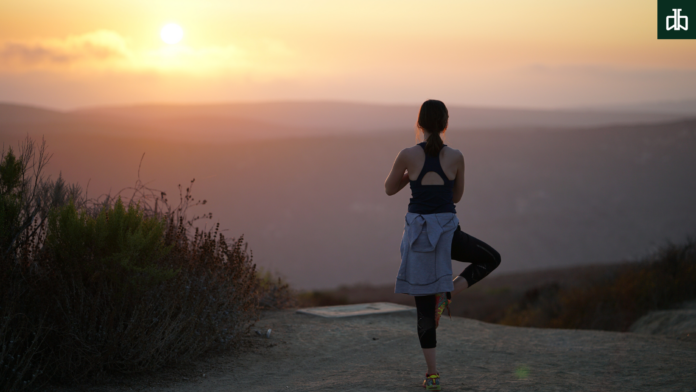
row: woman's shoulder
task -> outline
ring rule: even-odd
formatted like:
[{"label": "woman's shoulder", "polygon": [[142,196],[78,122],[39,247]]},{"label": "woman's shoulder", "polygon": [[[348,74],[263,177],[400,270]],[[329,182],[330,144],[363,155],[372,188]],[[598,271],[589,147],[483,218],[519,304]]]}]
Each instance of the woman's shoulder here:
[{"label": "woman's shoulder", "polygon": [[[409,158],[422,157],[425,150],[418,144],[413,146],[404,148],[400,151],[399,155],[405,158]],[[455,159],[463,158],[463,154],[459,150],[446,145],[442,149],[441,153],[448,158]]]},{"label": "woman's shoulder", "polygon": [[443,147],[443,151],[445,155],[448,155],[454,157],[462,157],[463,159],[463,155],[461,151],[457,149],[451,147],[451,146],[446,145]]},{"label": "woman's shoulder", "polygon": [[424,150],[418,145],[414,145],[416,146],[407,147],[401,150],[400,155],[412,157],[410,156],[415,156],[422,152]]}]

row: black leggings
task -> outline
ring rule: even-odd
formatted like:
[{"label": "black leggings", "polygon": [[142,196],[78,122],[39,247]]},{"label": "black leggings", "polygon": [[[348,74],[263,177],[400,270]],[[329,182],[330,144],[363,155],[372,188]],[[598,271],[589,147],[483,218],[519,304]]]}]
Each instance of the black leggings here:
[{"label": "black leggings", "polygon": [[[468,282],[469,288],[485,277],[498,267],[501,261],[501,256],[497,251],[485,243],[466,233],[458,226],[455,232],[452,240],[451,255],[451,259],[464,262],[472,263],[466,267],[460,275]],[[414,296],[416,304],[418,321],[418,334],[420,342],[422,348],[436,348],[435,317],[435,294],[424,296]],[[447,297],[450,298],[450,293],[447,293]]]}]

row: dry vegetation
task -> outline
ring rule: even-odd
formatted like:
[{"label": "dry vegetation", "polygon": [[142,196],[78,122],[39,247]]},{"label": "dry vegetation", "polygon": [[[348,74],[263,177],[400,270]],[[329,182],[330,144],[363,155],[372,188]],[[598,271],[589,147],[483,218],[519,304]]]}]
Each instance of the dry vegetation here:
[{"label": "dry vegetation", "polygon": [[667,244],[650,257],[637,263],[628,264],[584,286],[568,288],[564,288],[556,284],[549,284],[529,290],[519,302],[508,308],[500,323],[506,325],[519,326],[620,331],[627,331],[636,320],[651,311],[676,307],[682,303],[696,298],[696,241],[690,239],[682,244]]},{"label": "dry vegetation", "polygon": [[244,238],[227,239],[215,229],[209,232],[196,229],[192,222],[207,215],[186,218],[187,208],[206,203],[192,199],[190,187],[180,193],[180,205],[171,208],[164,193],[148,188],[138,180],[127,203],[118,195],[89,199],[78,186],[68,186],[60,179],[52,181],[41,174],[50,157],[45,153],[45,143],[37,148],[30,138],[19,146],[18,153],[3,151],[0,161],[0,285],[3,289],[0,293],[0,391],[15,391],[41,388],[48,383],[68,384],[94,379],[106,373],[131,373],[157,369],[167,364],[187,362],[207,352],[234,348],[258,317],[260,308],[286,307],[293,299],[286,284],[267,275],[259,276]]},{"label": "dry vegetation", "polygon": [[[653,310],[669,309],[696,298],[696,241],[688,240],[681,244],[667,244],[643,261],[615,264],[595,265],[490,276],[455,297],[451,306],[452,315],[507,325],[544,328],[591,329],[615,331],[627,331],[634,321]],[[354,286],[344,286],[334,290],[312,291],[300,293],[299,298],[301,306],[324,306],[371,302],[392,302],[415,306],[411,296],[393,293],[393,286],[358,285]]]}]

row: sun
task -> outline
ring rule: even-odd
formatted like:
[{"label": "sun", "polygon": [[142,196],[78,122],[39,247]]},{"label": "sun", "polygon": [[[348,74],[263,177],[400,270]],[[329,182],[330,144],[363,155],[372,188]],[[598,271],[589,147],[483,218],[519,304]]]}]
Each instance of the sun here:
[{"label": "sun", "polygon": [[161,38],[165,43],[170,44],[175,44],[179,42],[183,38],[184,32],[182,28],[177,24],[173,23],[169,23],[162,27],[160,34]]}]

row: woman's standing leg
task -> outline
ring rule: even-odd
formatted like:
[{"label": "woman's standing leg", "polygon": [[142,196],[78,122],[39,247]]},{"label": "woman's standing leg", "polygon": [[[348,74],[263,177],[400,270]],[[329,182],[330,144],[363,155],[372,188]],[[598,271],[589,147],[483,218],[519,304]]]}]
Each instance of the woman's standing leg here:
[{"label": "woman's standing leg", "polygon": [[473,285],[485,277],[498,267],[501,261],[501,257],[499,253],[489,245],[466,233],[458,226],[452,239],[451,258],[458,261],[472,263],[464,269],[461,274],[454,279],[454,289],[451,295],[454,295]]},{"label": "woman's standing leg", "polygon": [[435,300],[435,295],[429,295],[425,296],[415,296],[416,307],[417,311],[417,323],[418,335],[420,343],[426,362],[428,369],[426,373],[433,374],[437,373],[436,364],[436,347]]}]

